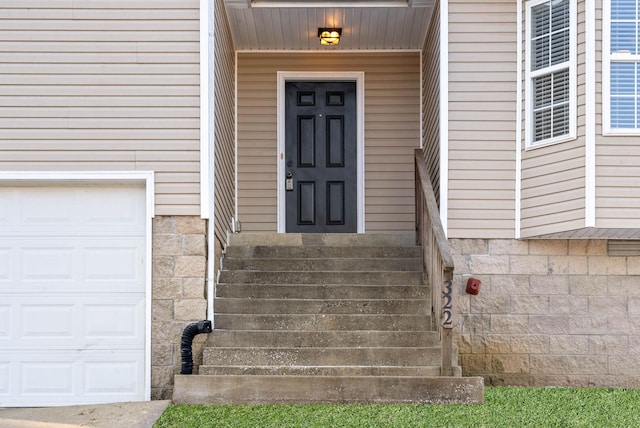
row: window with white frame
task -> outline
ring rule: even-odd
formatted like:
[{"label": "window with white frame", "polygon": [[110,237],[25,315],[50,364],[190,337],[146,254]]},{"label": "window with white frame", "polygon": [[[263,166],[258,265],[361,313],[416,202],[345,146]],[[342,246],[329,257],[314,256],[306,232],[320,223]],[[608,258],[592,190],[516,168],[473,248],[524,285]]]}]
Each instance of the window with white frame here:
[{"label": "window with white frame", "polygon": [[576,109],[575,94],[576,81],[575,70],[575,0],[533,0],[526,3],[526,75],[527,83],[525,91],[526,105],[525,127],[527,148],[551,144],[575,138]]},{"label": "window with white frame", "polygon": [[624,134],[640,134],[640,34],[639,0],[611,0],[603,2],[603,30],[604,34],[603,47],[603,112],[605,133]]}]

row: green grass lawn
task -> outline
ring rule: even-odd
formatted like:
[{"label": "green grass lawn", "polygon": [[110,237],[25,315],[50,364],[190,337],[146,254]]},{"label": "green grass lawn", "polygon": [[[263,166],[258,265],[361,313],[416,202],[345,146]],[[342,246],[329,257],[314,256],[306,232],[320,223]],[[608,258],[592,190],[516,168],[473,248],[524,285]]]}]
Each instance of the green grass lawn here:
[{"label": "green grass lawn", "polygon": [[155,428],[180,427],[350,427],[640,427],[640,389],[507,388],[487,387],[485,391],[485,403],[480,405],[327,405],[224,405],[170,406],[154,426]]}]

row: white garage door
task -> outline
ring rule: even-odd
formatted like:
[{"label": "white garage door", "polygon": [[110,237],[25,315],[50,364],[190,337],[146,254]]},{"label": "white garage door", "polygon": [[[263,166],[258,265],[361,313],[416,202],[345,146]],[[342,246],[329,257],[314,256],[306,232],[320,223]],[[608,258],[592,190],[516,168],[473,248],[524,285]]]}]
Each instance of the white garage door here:
[{"label": "white garage door", "polygon": [[145,400],[145,190],[143,186],[96,185],[42,185],[0,186],[0,406],[40,406]]}]

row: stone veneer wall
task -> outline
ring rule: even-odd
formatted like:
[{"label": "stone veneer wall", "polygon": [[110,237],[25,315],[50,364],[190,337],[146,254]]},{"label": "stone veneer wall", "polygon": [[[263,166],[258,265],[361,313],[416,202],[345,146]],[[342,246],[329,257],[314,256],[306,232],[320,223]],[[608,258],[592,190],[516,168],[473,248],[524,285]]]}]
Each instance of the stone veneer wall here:
[{"label": "stone veneer wall", "polygon": [[[450,243],[455,263],[455,278],[459,326],[456,339],[464,375],[482,375],[488,385],[632,387],[640,387],[640,257],[608,257],[606,240],[521,240],[451,239]],[[482,280],[479,295],[465,294],[466,280],[472,276]]]},{"label": "stone veneer wall", "polygon": [[[151,393],[152,399],[172,399],[174,374],[179,373],[181,368],[180,342],[183,330],[189,323],[203,320],[207,318],[206,283],[206,258],[207,252],[206,241],[207,221],[199,217],[185,216],[157,216],[153,221],[153,232],[152,241],[153,247],[152,300]],[[194,373],[197,373],[197,365],[201,359],[203,344],[207,335],[197,335],[193,342],[194,358]]]}]

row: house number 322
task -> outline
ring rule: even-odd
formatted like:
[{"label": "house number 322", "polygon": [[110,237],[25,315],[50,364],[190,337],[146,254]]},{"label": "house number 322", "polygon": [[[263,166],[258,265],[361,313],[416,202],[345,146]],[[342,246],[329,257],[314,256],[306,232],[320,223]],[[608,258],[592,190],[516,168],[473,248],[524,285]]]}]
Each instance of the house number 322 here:
[{"label": "house number 322", "polygon": [[452,316],[452,281],[450,280],[444,281],[443,300],[444,300],[442,308],[442,326],[446,328],[451,328],[453,323]]}]

